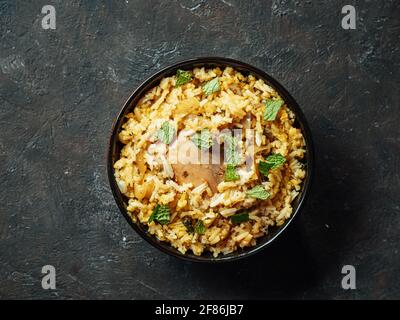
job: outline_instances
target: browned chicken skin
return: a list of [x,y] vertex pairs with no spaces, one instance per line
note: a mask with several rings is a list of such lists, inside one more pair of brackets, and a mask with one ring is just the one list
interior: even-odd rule
[[179,184],[188,183],[192,183],[195,187],[205,182],[207,182],[213,193],[219,192],[217,190],[218,185],[222,180],[222,173],[223,171],[220,165],[210,164],[176,164],[172,165],[175,174],[176,180]]
[[[205,182],[207,182],[213,193],[216,193],[218,184],[223,180],[223,171],[224,173],[223,161],[217,164],[212,164],[209,160],[211,156],[210,151],[201,151],[192,141],[188,140],[179,147],[183,148],[186,152],[183,162],[179,157],[177,163],[172,164],[176,181],[178,184],[188,183],[192,183],[195,187]],[[207,159],[204,161],[201,159]]]

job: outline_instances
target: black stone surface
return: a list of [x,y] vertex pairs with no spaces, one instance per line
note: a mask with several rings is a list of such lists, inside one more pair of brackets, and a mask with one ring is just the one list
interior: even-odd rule
[[[399,71],[400,10],[398,1],[149,1],[23,1],[1,0],[0,5],[0,126],[0,298],[113,298],[136,299],[175,298],[283,298],[298,299],[321,298],[349,299],[358,298],[400,298],[400,240],[399,159],[400,152]],[[162,67],[182,59],[206,55],[233,57],[264,69],[284,85],[298,101],[310,123],[316,147],[316,174],[309,200],[296,225],[276,245],[247,260],[221,265],[201,265],[183,262],[159,252],[136,235],[119,213],[109,189],[105,167],[106,151],[110,127],[124,100],[143,79]],[[41,286],[41,267],[48,264],[54,265],[57,273],[57,290],[43,290]],[[352,3],[357,11],[357,30],[341,29],[341,7]],[[353,264],[357,271],[357,290],[341,289],[342,265]],[[57,14],[57,30],[43,30],[41,9],[44,4],[54,4]]]

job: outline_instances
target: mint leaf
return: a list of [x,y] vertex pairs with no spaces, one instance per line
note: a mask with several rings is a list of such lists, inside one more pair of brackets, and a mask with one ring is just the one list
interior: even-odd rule
[[203,130],[194,134],[191,139],[194,144],[199,148],[205,150],[207,150],[213,145],[212,136],[209,130],[205,129],[207,130]]
[[220,87],[219,78],[217,77],[213,79],[204,84],[202,88],[206,96],[210,95],[211,94],[220,90]]
[[200,220],[198,220],[194,227],[195,232],[199,234],[204,234],[206,229],[202,221]]
[[159,208],[157,213],[155,217],[155,220],[159,222],[161,224],[166,224],[170,222],[170,210],[168,206],[166,205],[159,205]]
[[269,171],[271,168],[271,167],[268,163],[264,161],[260,161],[258,165],[259,169],[259,170],[264,176],[268,176],[269,172]]
[[227,164],[230,164],[235,166],[239,164],[240,162],[240,156],[238,150],[237,151],[238,145],[238,141],[236,137],[227,134],[225,135],[224,136],[224,146],[225,160]]
[[239,223],[245,222],[249,220],[249,216],[248,212],[242,212],[231,216],[231,222],[236,225],[241,224]]
[[273,154],[269,156],[268,156],[266,160],[267,164],[271,165],[271,169],[275,169],[282,166],[286,161],[286,158],[282,155],[278,153],[274,154]]
[[170,210],[168,206],[166,205],[161,205],[157,204],[152,213],[148,221],[148,223],[151,223],[152,221],[156,221],[163,225],[169,223],[170,221]]
[[228,164],[225,172],[224,179],[226,181],[234,181],[240,179],[240,177],[236,171],[236,167],[234,165],[230,164]]
[[257,199],[266,200],[268,199],[270,195],[265,189],[263,185],[258,185],[254,187],[246,193],[249,196]]
[[280,108],[283,104],[285,102],[281,99],[275,100],[270,99],[265,102],[266,108],[264,114],[264,120],[268,121],[272,121],[276,119],[277,114]]
[[162,141],[162,142],[166,144],[170,144],[171,143],[173,139],[175,134],[175,130],[173,126],[167,121],[162,124],[160,129],[158,130],[157,135],[158,139]]
[[[148,224],[154,221],[155,217],[156,211],[154,208],[153,211],[148,220]],[[156,207],[157,209],[157,206]]]
[[176,78],[177,78],[176,82],[175,87],[178,87],[187,83],[191,81],[192,80],[192,76],[190,72],[179,69],[178,69],[176,73]]
[[272,170],[280,167],[286,162],[286,158],[280,154],[278,152],[277,154],[273,154],[267,157],[266,161],[260,161],[259,164],[259,170],[264,176],[268,176],[270,170]]

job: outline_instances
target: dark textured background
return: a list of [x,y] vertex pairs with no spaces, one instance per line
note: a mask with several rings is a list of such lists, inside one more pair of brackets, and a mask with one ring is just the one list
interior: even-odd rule
[[[0,298],[126,298],[130,299],[179,298],[212,298],[400,298],[400,234],[399,159],[400,151],[399,72],[400,10],[398,1],[167,1],[52,1],[16,1],[15,10],[5,9],[4,3],[13,4],[12,0],[0,0],[1,37],[0,42],[0,201]],[[247,260],[221,265],[200,265],[179,261],[158,251],[143,241],[129,226],[119,212],[110,192],[105,169],[105,157],[110,127],[122,104],[132,90],[145,78],[162,67],[179,60],[202,55],[215,55],[236,58],[264,69],[284,85],[298,101],[310,123],[316,147],[316,174],[310,198],[296,225],[274,246]],[[347,291],[341,289],[341,267],[350,263],[357,268],[357,290]],[[346,31],[341,28],[341,7],[346,4],[354,4],[357,11],[357,30]],[[57,272],[57,290],[44,291],[41,287],[41,267],[46,264],[55,265]],[[57,11],[57,30],[41,29],[41,9],[44,4],[53,4]]]

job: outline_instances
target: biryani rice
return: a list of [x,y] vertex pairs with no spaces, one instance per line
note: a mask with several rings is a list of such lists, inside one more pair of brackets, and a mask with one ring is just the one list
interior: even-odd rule
[[[147,92],[136,105],[133,112],[126,115],[126,120],[119,134],[119,139],[123,146],[118,160],[114,163],[115,177],[121,191],[128,199],[127,209],[132,219],[148,226],[148,232],[162,241],[168,242],[183,254],[190,250],[196,255],[200,255],[205,251],[210,251],[216,257],[220,254],[227,254],[246,247],[254,246],[258,238],[265,236],[271,228],[281,226],[293,213],[292,202],[299,193],[306,174],[302,161],[305,154],[305,143],[301,130],[294,126],[295,115],[284,102],[274,121],[265,121],[263,117],[266,100],[281,98],[278,93],[261,79],[257,79],[252,75],[245,76],[231,67],[219,68],[195,68],[191,71],[192,81],[180,86],[176,86],[177,76],[163,78],[159,85]],[[254,130],[254,165],[249,169],[244,167],[244,160],[248,155],[242,147],[241,162],[236,172],[241,178],[234,181],[219,181],[215,191],[207,181],[197,185],[191,182],[179,183],[173,166],[168,162],[169,149],[181,143],[175,142],[179,139],[185,140],[196,132],[206,129],[216,133],[222,128],[241,127],[246,119],[248,127]],[[279,153],[287,160],[280,168],[272,170],[261,181],[257,166],[267,155]],[[165,121],[172,123],[177,129],[175,140],[168,146],[157,140],[157,132]],[[167,205],[171,210],[170,221],[166,225],[149,220],[157,205]],[[266,201],[249,197],[247,192],[260,183],[270,195]],[[220,90],[209,95],[204,94],[203,85],[217,76],[219,80]],[[186,220],[201,221],[205,228],[204,233],[200,234],[189,230],[185,224]],[[232,216],[247,209],[249,220],[238,224],[232,223]],[[245,144],[244,139],[240,144]]]

